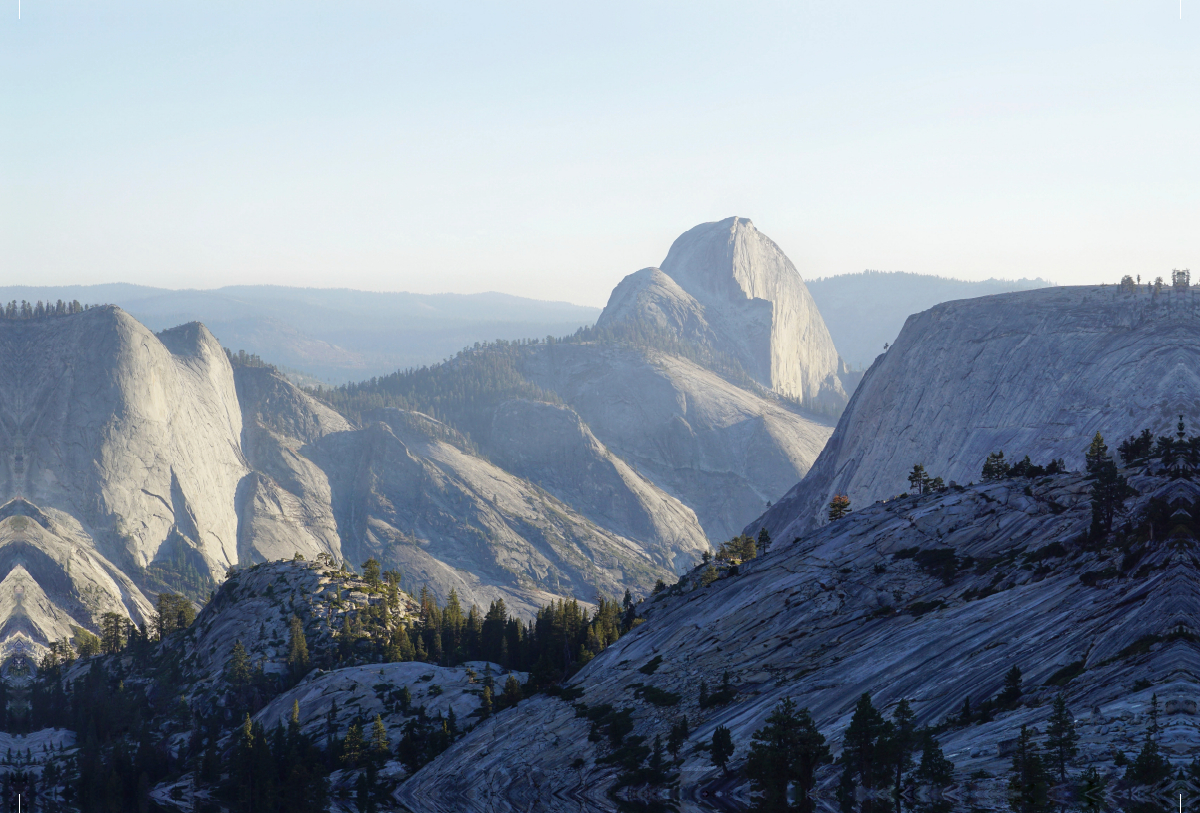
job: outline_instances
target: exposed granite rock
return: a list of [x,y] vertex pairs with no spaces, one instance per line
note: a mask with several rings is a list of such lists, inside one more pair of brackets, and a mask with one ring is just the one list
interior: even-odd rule
[[705,344],[736,358],[750,375],[763,386],[810,405],[838,411],[848,399],[838,374],[845,371],[817,307],[794,266],[774,242],[757,230],[749,219],[735,217],[697,226],[680,236],[672,245],[660,269],[644,269],[626,278],[614,291],[597,324],[601,327],[628,320],[644,321],[692,343]]
[[787,400],[736,386],[715,373],[688,360],[657,351],[620,346],[559,344],[534,346],[524,355],[522,372],[537,385],[560,395],[583,419],[592,433],[637,472],[694,510],[710,540],[725,540],[739,533],[743,524],[784,493],[787,485],[806,472],[832,432],[833,420],[798,409]]
[[[1050,699],[1062,688],[1081,732],[1080,762],[1113,773],[1112,746],[1131,754],[1141,743],[1150,693],[1174,709],[1159,741],[1176,764],[1189,760],[1200,743],[1200,720],[1187,712],[1200,680],[1195,624],[1200,610],[1195,535],[1189,531],[1166,542],[1134,542],[1136,567],[1123,568],[1116,544],[1083,544],[1090,517],[1087,481],[1076,474],[1029,482],[1013,480],[874,505],[721,576],[708,587],[698,587],[698,572],[642,609],[647,621],[592,661],[569,684],[583,689],[582,705],[633,709],[634,732],[650,740],[686,713],[693,729],[679,767],[681,798],[692,799],[707,788],[745,799],[746,784],[724,779],[697,745],[710,739],[717,724],[733,731],[735,769],[746,756],[751,735],[785,696],[810,709],[837,754],[856,699],[866,690],[885,711],[905,697],[913,704],[919,725],[939,723],[957,711],[969,695],[975,702],[996,695],[1010,666],[1022,668],[1026,688],[1017,707],[997,712],[992,722],[949,730],[940,737],[964,792],[1003,799],[1008,744],[1024,723],[1044,730]],[[602,761],[609,746],[588,740],[588,725],[566,701],[540,696],[481,725],[401,787],[398,798],[412,809],[435,811],[562,811],[578,809],[580,799],[603,798],[618,769]],[[1186,482],[1136,475],[1131,481],[1141,494],[1129,506],[1136,517],[1153,496],[1200,513],[1200,489]],[[737,694],[733,702],[704,710],[696,702],[700,680],[715,688],[727,670]],[[644,685],[681,695],[676,706],[656,706],[639,696]],[[949,572],[913,551],[941,551]],[[835,770],[822,773],[823,793],[831,799]],[[650,675],[640,670],[658,656],[663,661]],[[968,781],[980,769],[999,779]],[[1145,540],[1144,528],[1131,538]]]
[[59,509],[77,520],[105,558],[123,567],[150,565],[170,538],[176,538],[198,551],[214,577],[237,560],[237,520],[230,497],[247,470],[237,443],[242,421],[230,366],[218,342],[201,325],[187,325],[156,335],[115,307],[102,307],[64,318],[0,321],[0,425],[0,487],[4,502],[19,496],[45,509]]
[[495,598],[504,598],[511,608],[528,616],[558,595],[594,602],[597,592],[619,598],[627,587],[647,593],[657,579],[673,579],[671,568],[656,563],[641,545],[597,526],[542,489],[453,444],[454,430],[426,416],[400,410],[379,410],[366,417],[368,425],[360,431],[331,435],[314,452],[314,457],[331,478],[334,510],[348,550],[360,561],[371,555],[403,569],[408,586],[428,583],[443,599],[453,587],[467,607],[473,603],[485,607]]
[[1102,432],[1114,454],[1119,441],[1148,427],[1158,434],[1173,432],[1178,413],[1194,425],[1200,417],[1200,309],[1194,291],[1131,294],[1111,287],[1056,287],[945,303],[910,317],[894,345],[872,365],[812,470],[753,527],[766,526],[777,540],[788,541],[825,521],[825,506],[835,494],[847,494],[854,509],[907,491],[906,475],[919,462],[933,475],[964,483],[978,480],[987,454],[1003,449],[1010,459],[1028,455],[1039,465],[1062,456],[1070,468],[1082,468],[1084,453],[1096,431]]
[[632,469],[626,462],[607,449],[595,436],[575,411],[568,406],[523,400],[504,402],[494,413],[489,451],[492,458],[504,469],[536,483],[598,525],[640,543],[655,563],[679,573],[690,570],[710,546],[694,512]]

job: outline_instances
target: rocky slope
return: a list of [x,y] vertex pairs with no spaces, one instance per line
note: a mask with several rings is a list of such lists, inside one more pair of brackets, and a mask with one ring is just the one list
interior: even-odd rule
[[758,231],[748,219],[735,217],[699,225],[680,236],[672,245],[660,269],[644,269],[626,278],[614,291],[596,326],[605,327],[625,321],[644,321],[692,343],[706,344],[737,359],[746,372],[763,386],[812,406],[837,410],[846,402],[846,393],[838,376],[844,369],[822,317],[794,265],[773,241]]
[[1162,435],[1172,431],[1179,413],[1193,424],[1200,416],[1200,308],[1194,292],[1126,293],[1110,286],[1049,288],[946,303],[910,317],[892,348],[872,365],[811,472],[752,527],[767,526],[775,539],[791,540],[824,520],[825,507],[835,494],[848,494],[854,508],[907,491],[907,473],[919,462],[933,475],[964,483],[980,479],[981,465],[989,453],[1002,449],[1010,458],[1028,455],[1038,464],[1061,456],[1071,468],[1080,468],[1091,437],[1101,430],[1114,451],[1120,440],[1147,427]]
[[737,386],[692,361],[654,349],[619,346],[557,344],[530,348],[523,361],[522,372],[540,387],[554,392],[578,412],[592,433],[640,474],[694,510],[710,540],[725,540],[739,533],[742,523],[784,492],[781,484],[803,475],[829,437],[833,421],[801,410],[785,400]]
[[[795,543],[778,546],[767,556],[725,572],[707,588],[694,576],[652,601],[643,612],[648,621],[593,661],[570,682],[583,694],[575,705],[552,697],[534,697],[486,722],[400,788],[400,801],[417,810],[566,811],[589,799],[602,804],[617,775],[606,740],[590,741],[586,709],[632,709],[633,732],[649,742],[686,713],[692,732],[676,767],[684,801],[715,793],[745,799],[747,785],[736,773],[753,733],[782,698],[809,708],[837,754],[855,700],[868,690],[881,710],[909,698],[921,726],[951,719],[968,696],[976,704],[999,693],[1005,672],[1016,664],[1025,675],[1021,699],[986,722],[950,727],[939,737],[956,770],[955,798],[989,799],[1002,807],[1009,750],[1022,723],[1044,730],[1051,697],[1063,690],[1081,735],[1078,763],[1115,775],[1113,748],[1128,754],[1139,747],[1148,725],[1149,696],[1155,692],[1166,711],[1159,745],[1179,765],[1200,748],[1200,725],[1192,701],[1200,676],[1195,620],[1200,609],[1196,552],[1200,490],[1190,482],[1130,473],[1140,495],[1129,503],[1129,528],[1116,540],[1088,542],[1089,484],[1080,474],[1001,482],[872,505]],[[726,779],[699,747],[720,724],[733,731],[735,778]],[[714,689],[728,670],[736,695],[730,702],[703,709],[696,702],[701,679]],[[1155,497],[1176,509],[1169,540],[1146,516]],[[822,773],[821,793],[831,801],[835,770]]]
[[[584,514],[546,490],[482,458],[451,427],[402,409],[378,411],[356,425],[302,392],[270,368],[235,365],[203,325],[189,324],[155,335],[116,307],[101,307],[66,316],[0,320],[0,425],[0,621],[6,640],[36,649],[81,627],[95,630],[103,612],[117,612],[143,624],[150,619],[154,593],[172,588],[202,600],[231,567],[301,554],[310,560],[322,554],[359,563],[374,554],[387,567],[401,567],[414,590],[425,582],[443,599],[453,587],[468,606],[502,598],[525,616],[560,595],[593,602],[600,593],[619,598],[627,588],[640,593],[690,567],[708,543],[694,516],[676,500],[645,482],[577,425],[557,459],[523,457],[528,469],[558,483],[564,496],[586,507]],[[570,469],[590,455],[595,481]]]

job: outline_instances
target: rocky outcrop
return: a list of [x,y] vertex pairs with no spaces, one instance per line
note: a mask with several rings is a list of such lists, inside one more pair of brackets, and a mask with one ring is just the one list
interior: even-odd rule
[[[1139,495],[1131,504],[1123,560],[1116,542],[1088,542],[1090,484],[1080,474],[999,482],[870,506],[795,543],[778,546],[767,556],[726,570],[706,588],[698,571],[642,608],[647,621],[587,665],[569,684],[579,699],[573,704],[546,696],[532,699],[487,721],[401,787],[400,798],[409,808],[435,811],[563,811],[577,809],[581,799],[602,799],[620,771],[608,760],[607,738],[589,738],[588,709],[632,709],[633,733],[648,743],[686,714],[692,730],[675,767],[683,800],[716,793],[745,800],[748,787],[735,773],[748,752],[751,735],[784,697],[808,708],[837,754],[855,702],[865,690],[885,712],[908,698],[919,726],[951,720],[969,696],[975,705],[999,693],[1006,671],[1017,665],[1024,675],[1022,696],[984,722],[939,734],[963,793],[1003,800],[1011,741],[1024,724],[1044,731],[1052,697],[1063,691],[1081,732],[1078,763],[1113,775],[1113,748],[1131,754],[1145,737],[1151,693],[1172,713],[1158,741],[1170,759],[1184,765],[1200,744],[1200,723],[1188,704],[1200,681],[1195,622],[1200,606],[1196,557],[1200,490],[1191,483],[1129,472]],[[734,779],[725,778],[702,748],[719,724],[732,730]],[[1166,543],[1150,528],[1147,509],[1156,498],[1174,507],[1174,537]],[[701,680],[714,691],[728,672],[734,697],[702,709],[697,700]],[[838,772],[831,768],[821,773],[821,793],[831,802]]]
[[724,541],[740,532],[743,523],[760,513],[767,503],[784,495],[787,484],[806,472],[832,432],[832,420],[800,410],[785,400],[734,385],[712,371],[686,359],[659,351],[623,346],[557,344],[532,347],[524,358],[522,372],[540,387],[555,392],[581,416],[596,437],[637,472],[694,510],[710,540]]
[[735,217],[700,225],[681,235],[672,245],[660,269],[644,269],[626,278],[614,291],[596,326],[607,327],[626,321],[639,321],[692,343],[705,345],[735,358],[752,378],[766,387],[810,406],[836,411],[844,405],[847,397],[839,373],[845,371],[817,307],[793,264],[772,240],[760,233],[748,219]]
[[987,454],[1003,449],[1009,458],[1029,455],[1036,464],[1062,457],[1070,469],[1082,468],[1084,453],[1096,431],[1104,434],[1114,452],[1120,440],[1147,427],[1160,435],[1173,431],[1179,413],[1193,424],[1200,416],[1200,307],[1193,292],[1123,293],[1113,286],[1049,288],[945,303],[909,318],[895,344],[872,365],[813,469],[754,526],[765,525],[776,539],[790,540],[824,521],[825,507],[834,494],[848,494],[854,508],[907,491],[907,473],[919,462],[933,475],[964,483],[979,479]]

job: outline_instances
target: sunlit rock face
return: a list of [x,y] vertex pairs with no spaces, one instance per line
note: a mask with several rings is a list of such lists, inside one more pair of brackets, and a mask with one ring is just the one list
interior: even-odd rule
[[[627,587],[643,594],[690,564],[708,544],[693,513],[618,461],[580,425],[571,449],[545,449],[541,460],[524,457],[522,463],[550,479],[562,475],[562,498],[478,456],[453,428],[413,411],[381,410],[355,425],[292,385],[271,368],[236,365],[206,328],[193,322],[155,335],[114,306],[69,315],[0,321],[0,646],[34,651],[52,641],[72,637],[77,627],[95,631],[106,612],[147,623],[158,591],[184,589],[201,599],[237,565],[283,558],[328,556],[358,564],[371,556],[405,573],[409,589],[427,586],[443,600],[453,588],[466,605],[504,599],[511,610],[527,616],[557,597],[594,601],[598,593],[619,598]],[[571,460],[593,459],[595,478],[573,477]],[[556,415],[536,411],[527,420],[550,425]]]
[[118,308],[104,307],[65,317],[0,322],[0,499],[24,498],[44,511],[54,509],[72,517],[94,541],[99,554],[125,568],[150,566],[168,540],[177,539],[193,549],[214,576],[237,561],[237,522],[230,497],[247,470],[239,448],[241,418],[231,368],[221,347],[204,327],[192,323],[156,336]]
[[781,249],[746,218],[733,217],[717,222],[701,224],[684,233],[673,243],[660,269],[646,268],[627,277],[614,291],[597,324],[601,327],[637,320],[689,342],[704,345],[734,358],[758,384],[810,406],[836,412],[846,403],[847,395],[839,374],[845,371],[823,320],[798,271]]
[[776,539],[791,540],[825,521],[826,506],[835,494],[849,495],[854,509],[908,491],[907,475],[918,462],[932,475],[963,483],[980,480],[982,465],[989,453],[1002,450],[1010,460],[1028,455],[1036,464],[1063,457],[1069,469],[1082,469],[1084,453],[1096,431],[1103,433],[1113,454],[1122,439],[1149,427],[1156,435],[1173,434],[1180,414],[1193,433],[1200,418],[1200,300],[1191,288],[1128,292],[1109,286],[1048,288],[945,303],[910,317],[894,345],[871,366],[817,461],[802,481],[752,526],[766,525]]

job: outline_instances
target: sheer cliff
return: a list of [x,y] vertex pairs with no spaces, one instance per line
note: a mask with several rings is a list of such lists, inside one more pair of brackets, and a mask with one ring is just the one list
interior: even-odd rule
[[839,375],[845,370],[823,320],[798,271],[782,250],[747,219],[736,217],[697,226],[680,236],[672,245],[660,269],[648,268],[626,277],[614,291],[596,326],[602,328],[627,321],[644,322],[692,343],[703,344],[737,359],[744,370],[761,385],[811,406],[838,411],[848,398]]

